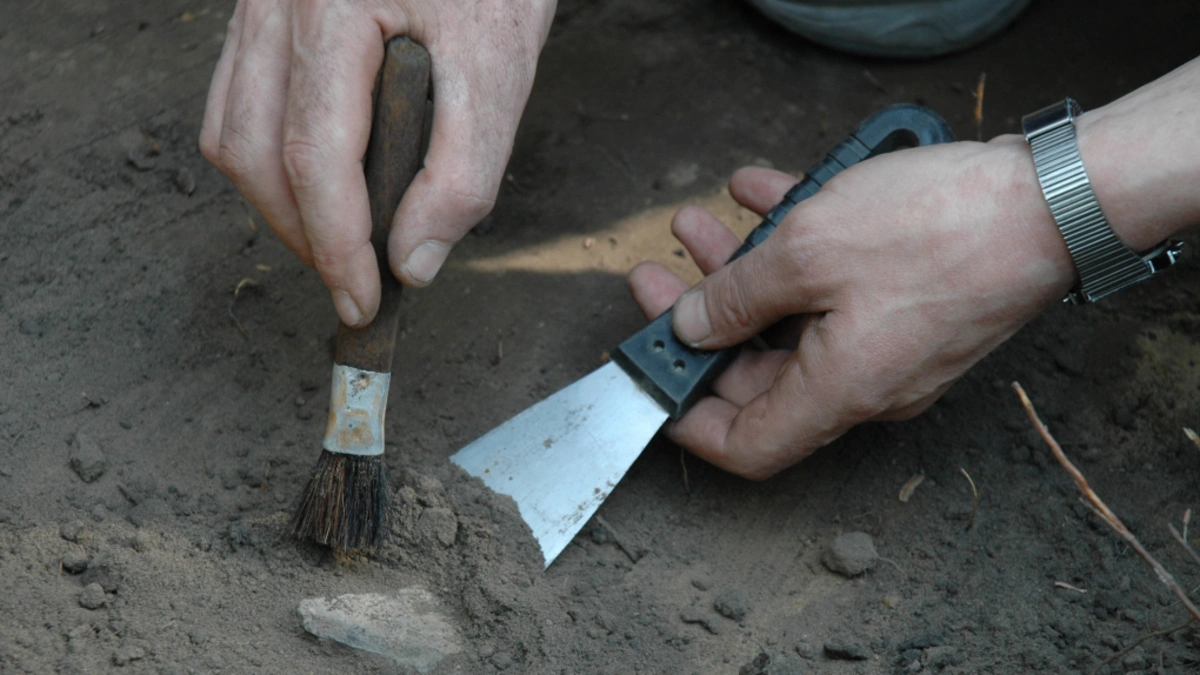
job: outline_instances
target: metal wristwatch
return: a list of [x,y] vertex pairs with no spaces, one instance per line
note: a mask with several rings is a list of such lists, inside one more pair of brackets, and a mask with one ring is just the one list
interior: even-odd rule
[[1182,248],[1182,241],[1169,240],[1145,253],[1137,253],[1123,244],[1113,231],[1100,208],[1078,151],[1074,121],[1082,113],[1079,104],[1070,97],[1063,101],[1023,117],[1022,126],[1025,137],[1031,148],[1039,183],[1054,219],[1066,243],[1079,275],[1079,283],[1063,300],[1075,304],[1093,302],[1145,280],[1175,263]]

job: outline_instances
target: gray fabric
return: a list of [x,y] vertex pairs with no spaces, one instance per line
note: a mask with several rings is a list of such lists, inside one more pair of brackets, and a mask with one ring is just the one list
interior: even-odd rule
[[799,35],[832,48],[858,54],[874,56],[916,58],[933,57],[973,46],[993,35],[1009,24],[1029,4],[1028,0],[746,0],[769,17]]

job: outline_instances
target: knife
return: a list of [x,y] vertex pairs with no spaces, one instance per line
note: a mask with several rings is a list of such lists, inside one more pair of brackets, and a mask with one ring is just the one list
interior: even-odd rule
[[[494,491],[511,497],[540,547],[547,568],[604,501],[666,420],[680,417],[707,391],[711,382],[736,356],[738,347],[703,352],[689,347],[673,335],[670,309],[613,350],[610,362],[510,419],[454,454],[450,460]],[[781,202],[770,210],[730,259],[730,263],[765,241],[794,205],[816,193],[835,174],[865,159],[898,149],[953,141],[953,135],[945,121],[933,111],[913,104],[897,104],[873,114],[788,191]]]

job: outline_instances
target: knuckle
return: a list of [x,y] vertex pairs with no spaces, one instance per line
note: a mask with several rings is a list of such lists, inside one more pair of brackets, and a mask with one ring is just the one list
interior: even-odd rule
[[281,158],[286,175],[294,188],[302,189],[314,186],[319,182],[325,160],[323,151],[317,144],[305,139],[285,139],[281,147]]
[[335,282],[342,269],[346,255],[341,247],[327,242],[324,245],[318,246],[314,245],[311,254],[312,263],[327,284]]
[[446,203],[448,208],[454,210],[454,215],[463,220],[477,221],[481,220],[489,214],[494,207],[497,189],[489,184],[484,179],[468,176],[454,178],[445,182],[438,189],[447,195]]
[[211,158],[206,154],[210,161],[236,182],[240,182],[252,173],[251,169],[253,162],[249,148],[239,136],[234,135],[224,136],[217,142],[214,150],[210,148]]

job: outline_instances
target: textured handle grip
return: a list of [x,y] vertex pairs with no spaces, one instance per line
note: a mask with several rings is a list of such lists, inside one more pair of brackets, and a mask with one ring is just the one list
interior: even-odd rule
[[392,219],[400,200],[419,169],[431,59],[424,48],[406,38],[394,38],[388,44],[376,88],[372,128],[364,164],[372,221],[372,240],[381,273],[382,291],[379,310],[373,322],[364,328],[352,328],[339,322],[335,360],[337,364],[375,372],[390,373],[398,325],[401,285],[390,271],[387,260],[387,241]]
[[[841,171],[865,159],[897,149],[953,141],[952,132],[941,117],[928,109],[910,104],[900,104],[883,109],[864,121],[858,129],[806,173],[803,179],[788,191],[782,201],[771,209],[731,258],[732,262],[766,240],[795,205],[816,193],[824,183]],[[736,357],[737,347],[713,351],[694,350],[677,339],[672,329],[671,314],[669,310],[613,350],[612,358],[674,418],[679,417],[706,392],[710,383]]]

